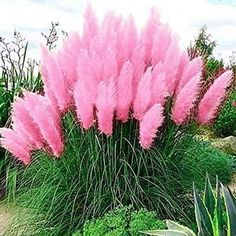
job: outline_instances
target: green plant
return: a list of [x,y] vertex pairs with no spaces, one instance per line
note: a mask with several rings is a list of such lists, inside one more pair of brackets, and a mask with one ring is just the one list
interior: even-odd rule
[[144,209],[138,210],[140,211],[136,211],[130,206],[126,207],[118,208],[110,212],[105,214],[102,218],[91,220],[85,223],[81,231],[76,232],[73,236],[94,236],[92,235],[101,236],[121,236],[119,235],[135,236],[139,235],[139,231],[143,230],[159,228],[157,229],[164,229],[166,226],[164,222],[160,220],[157,220],[155,212],[150,212]]
[[[88,219],[101,216],[109,210],[113,209],[121,204],[126,205],[132,204],[137,209],[144,208],[155,211],[161,217],[167,216],[175,219],[179,213],[185,222],[189,220],[183,209],[190,204],[190,200],[185,195],[188,190],[184,187],[183,182],[184,177],[181,171],[181,162],[187,143],[193,138],[186,131],[182,133],[171,122],[166,129],[154,147],[148,151],[140,149],[136,134],[137,125],[134,121],[124,124],[116,123],[115,132],[110,138],[97,133],[96,128],[85,132],[77,126],[73,114],[67,114],[64,118],[65,139],[66,147],[63,156],[56,160],[46,152],[42,151],[35,153],[32,163],[19,174],[19,184],[16,196],[17,203],[22,206],[33,210],[31,214],[37,225],[41,216],[44,220],[41,229],[46,229],[52,235],[68,235],[82,225]],[[16,221],[19,223],[22,217]]]
[[216,136],[225,137],[231,135],[236,135],[236,108],[235,104],[236,100],[236,89],[234,89],[229,96],[229,97],[221,110],[217,119],[212,128],[213,128],[213,131],[218,135]]
[[192,185],[192,182],[195,182],[198,188],[203,189],[205,181],[205,176],[207,172],[213,182],[216,175],[217,175],[222,183],[227,184],[231,181],[231,176],[235,173],[236,169],[236,162],[234,157],[220,150],[215,148],[208,142],[200,140],[196,138],[193,138],[190,143],[186,146],[184,155],[181,163],[182,165],[182,170],[180,170],[184,173],[185,179],[184,177],[185,182],[184,183],[186,187],[190,189]]
[[[198,236],[232,236],[236,235],[236,200],[231,191],[226,187],[219,183],[217,177],[216,184],[216,191],[214,192],[211,185],[209,178],[207,176],[203,200],[200,196],[194,185],[193,189],[194,189],[195,215],[198,228]],[[196,234],[191,230],[172,221],[167,221],[168,230],[161,231],[157,230],[143,232],[147,235],[161,235],[165,234],[167,236],[175,235],[184,236],[195,236]]]

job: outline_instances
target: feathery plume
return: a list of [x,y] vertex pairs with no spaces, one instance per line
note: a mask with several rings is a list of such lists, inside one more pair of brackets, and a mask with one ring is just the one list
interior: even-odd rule
[[193,107],[195,102],[196,102],[200,86],[200,84],[201,74],[199,73],[196,75],[186,83],[184,87],[180,90],[179,94],[178,94],[172,110],[172,118],[177,125],[180,125],[184,123],[187,119],[190,114],[191,110]]
[[202,65],[203,63],[201,57],[196,57],[188,63],[186,65],[184,69],[181,77],[179,81],[179,83],[177,87],[176,93],[178,93],[184,86],[189,80],[201,71]]
[[106,81],[101,81],[98,86],[98,95],[96,103],[97,112],[98,126],[99,130],[103,133],[107,135],[112,135],[113,116],[115,111],[116,103],[116,90],[115,83],[113,78],[110,78],[110,80],[105,82]]
[[75,86],[74,95],[75,104],[76,108],[77,117],[78,119],[81,123],[83,128],[88,129],[93,125],[94,117],[93,113],[94,105],[93,95],[90,94],[91,90],[87,87],[85,82],[82,80],[78,80]]
[[149,108],[151,103],[152,95],[152,86],[151,88],[152,82],[152,74],[151,67],[149,67],[144,74],[140,81],[138,85],[137,92],[134,102],[133,107],[134,112],[134,116],[137,120],[141,120],[144,114]]
[[218,77],[210,87],[207,92],[206,92],[199,105],[198,112],[198,121],[203,125],[210,124],[214,119],[216,115],[218,109],[221,103],[224,98],[226,91],[226,90],[229,86],[231,82],[233,72],[229,70],[229,71],[224,72],[221,76]]
[[123,121],[121,122],[126,122],[128,118],[130,106],[131,106],[133,97],[132,91],[133,91],[132,85],[132,81],[133,75],[132,65],[129,60],[128,62],[125,62],[120,72],[120,74],[117,80],[117,108],[116,106],[117,119]]
[[140,123],[140,145],[145,149],[146,149],[150,148],[156,135],[158,129],[162,124],[164,119],[163,114],[163,107],[159,104],[155,104],[144,114],[143,118]]
[[167,97],[169,96],[168,89],[166,83],[166,76],[163,65],[160,61],[154,68],[153,70],[152,87],[152,104],[159,103],[163,106]]
[[0,133],[2,137],[0,140],[1,146],[3,147],[10,152],[18,159],[24,163],[26,165],[28,165],[29,164],[31,159],[30,156],[30,151],[29,147],[18,135],[14,130],[6,128],[0,128]]

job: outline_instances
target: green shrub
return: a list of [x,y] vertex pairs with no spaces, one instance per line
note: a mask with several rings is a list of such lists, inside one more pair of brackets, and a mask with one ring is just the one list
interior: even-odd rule
[[212,181],[214,181],[216,175],[219,177],[220,181],[226,184],[230,182],[233,173],[235,173],[236,167],[236,161],[234,157],[220,150],[215,148],[209,143],[195,138],[186,150],[184,157],[182,161],[182,170],[184,174],[186,182],[184,181],[186,188],[191,188],[193,181],[200,188],[202,189],[204,185],[206,172],[208,173]]
[[166,225],[165,225],[164,221],[158,220],[154,212],[150,212],[144,209],[138,211],[134,211],[132,207],[125,207],[116,209],[115,210],[105,214],[102,218],[91,220],[85,223],[81,231],[76,232],[73,236],[95,236],[93,235],[100,236],[135,236],[139,235],[139,231],[150,229],[148,230],[155,229],[165,229]]
[[219,115],[215,123],[212,128],[213,128],[213,130],[218,136],[223,137],[229,136],[232,135],[236,135],[236,108],[234,104],[233,104],[236,100],[236,89],[233,91],[232,91],[229,97],[221,110]]

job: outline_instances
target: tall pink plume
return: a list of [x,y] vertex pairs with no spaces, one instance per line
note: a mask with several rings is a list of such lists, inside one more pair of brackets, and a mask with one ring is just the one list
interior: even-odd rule
[[190,79],[196,75],[201,71],[203,62],[202,61],[201,57],[196,57],[188,63],[186,64],[185,69],[184,69],[177,88],[176,93],[178,93]]
[[[56,99],[57,104],[61,111],[65,111],[68,107],[70,104],[70,97],[68,91],[68,85],[67,85],[60,68],[56,57],[49,52],[45,47],[42,51],[42,67],[45,72],[44,76],[44,80],[47,84],[47,90],[49,97],[53,103],[54,104]],[[45,62],[43,61],[46,60]]]
[[214,119],[217,113],[217,111],[221,103],[225,96],[226,90],[229,86],[230,85],[233,73],[230,70],[225,72],[214,81],[214,82],[205,94],[201,101],[199,105],[198,112],[198,119],[200,123],[204,125],[206,124],[210,124]]
[[28,165],[29,164],[31,159],[30,156],[30,149],[28,145],[18,136],[17,132],[11,129],[4,128],[0,128],[0,133],[2,137],[0,140],[1,146],[3,147],[10,152],[18,159],[24,163],[26,165]]
[[134,20],[132,16],[129,16],[128,19],[126,19],[123,25],[118,30],[117,50],[118,64],[120,70],[123,64],[124,63],[131,58],[132,53],[137,43],[137,30],[135,25]]
[[137,92],[134,102],[133,107],[134,112],[134,116],[137,120],[141,120],[144,114],[149,108],[151,104],[152,94],[152,74],[151,67],[149,67],[144,74],[140,81],[138,85]]
[[133,68],[133,93],[134,97],[135,97],[137,90],[138,85],[140,80],[143,75],[145,67],[145,52],[144,45],[140,43],[134,48],[134,49],[132,53],[131,59],[131,63]]
[[152,64],[155,66],[158,62],[162,61],[165,56],[171,40],[172,35],[169,26],[164,24],[160,24],[155,33],[153,37],[152,49],[151,52],[152,60]]
[[166,84],[168,88],[168,92],[171,96],[173,94],[176,88],[178,81],[177,75],[178,73],[178,68],[180,60],[180,50],[178,46],[178,40],[174,35],[172,39],[172,40],[166,52],[166,53],[165,57],[163,61],[163,65],[165,69],[166,75]]
[[113,118],[116,106],[117,98],[115,83],[113,78],[110,78],[110,80],[105,82],[106,81],[101,81],[98,86],[98,95],[96,105],[97,111],[98,127],[101,132],[107,135],[112,135]]
[[177,125],[181,125],[182,124],[186,121],[190,114],[191,110],[193,107],[197,99],[200,87],[201,72],[200,74],[199,72],[198,74],[191,78],[180,91],[178,94],[172,110],[172,118]]
[[18,136],[27,143],[30,147],[38,149],[42,148],[44,144],[44,141],[39,131],[38,125],[34,123],[32,118],[30,114],[31,109],[29,107],[27,97],[27,93],[25,94],[26,98],[24,100],[20,98],[19,98],[13,103],[12,108],[13,106],[12,113],[13,129],[17,132]]
[[87,50],[81,49],[80,52],[77,63],[77,72],[78,80],[82,80],[84,83],[86,87],[90,92],[90,100],[94,103],[95,103],[97,95],[97,82],[94,71],[92,69],[92,65],[90,64],[90,60],[89,53]]
[[85,82],[82,80],[78,80],[75,86],[74,93],[74,97],[76,109],[77,117],[81,124],[83,128],[88,129],[93,125],[94,119],[94,113],[93,115],[94,107],[95,103],[94,105],[93,95],[91,95],[91,90],[87,87]]
[[161,127],[162,124],[164,120],[163,113],[163,107],[159,104],[155,104],[144,114],[143,118],[140,123],[140,145],[145,149],[146,149],[150,148],[153,142],[159,127]]
[[103,66],[103,80],[109,80],[112,76],[115,80],[117,77],[118,73],[118,69],[117,58],[116,51],[113,49],[109,48],[104,51]]
[[57,56],[58,62],[64,78],[64,80],[67,85],[68,90],[71,96],[74,86],[74,85],[77,79],[76,70],[77,64],[77,60],[80,49],[83,46],[78,34],[74,32],[74,33],[69,34],[66,40],[64,40],[63,44],[63,48],[58,52]]
[[50,103],[49,103],[47,99],[42,96],[33,93],[29,95],[31,99],[32,108],[31,113],[31,115],[34,121],[38,126],[41,134],[51,149],[53,154],[57,157],[59,157],[62,152],[63,152],[64,146],[62,138],[62,131],[60,125],[60,117],[58,113]]
[[129,110],[132,103],[133,97],[132,90],[133,92],[132,84],[133,74],[132,65],[129,60],[128,62],[127,60],[123,66],[120,72],[120,74],[117,80],[117,105],[116,109],[117,115],[117,119],[123,121],[121,122],[125,122],[128,120]]
[[142,36],[144,41],[145,51],[145,59],[147,63],[150,63],[151,61],[152,56],[151,53],[154,41],[153,40],[156,31],[159,26],[159,23],[160,17],[159,13],[156,8],[152,8],[150,14],[149,18],[143,30]]
[[84,17],[85,18],[83,32],[83,42],[87,47],[87,49],[90,45],[91,40],[98,34],[99,27],[97,21],[97,19],[93,10],[91,6],[92,5],[88,5],[85,12]]
[[58,106],[57,101],[54,95],[50,79],[48,73],[48,67],[47,65],[50,51],[45,47],[46,46],[40,45],[41,54],[41,58],[40,69],[44,86],[44,90],[45,96],[49,98],[52,103],[53,103],[55,107]]
[[56,98],[58,106],[59,107],[61,111],[65,111],[71,104],[70,103],[70,98],[68,92],[68,86],[65,81],[61,70],[60,69],[59,65],[55,56],[51,55],[49,55],[48,62],[47,61],[48,69],[48,75],[50,79],[51,83],[51,88],[53,89],[54,97]]
[[166,86],[166,74],[164,70],[163,65],[160,61],[154,68],[153,70],[152,87],[152,104],[159,103],[163,106],[167,97],[169,96],[167,84]]

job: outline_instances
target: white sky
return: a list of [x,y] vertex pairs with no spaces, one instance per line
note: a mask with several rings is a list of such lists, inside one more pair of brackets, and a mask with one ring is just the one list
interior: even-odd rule
[[[208,27],[208,31],[217,42],[217,47],[216,56],[221,57],[228,61],[232,51],[236,51],[236,0],[90,0],[98,17],[102,17],[106,11],[112,9],[116,12],[125,15],[132,13],[134,16],[138,25],[141,26],[147,18],[150,7],[155,6],[159,9],[163,21],[169,23],[173,30],[179,34],[181,41],[181,47],[186,48],[190,42],[196,36],[201,26],[205,25]],[[15,29],[21,31],[23,35],[27,38],[30,44],[30,56],[38,58],[39,52],[39,42],[44,42],[40,32],[47,32],[51,21],[55,21],[60,22],[61,28],[68,32],[81,29],[83,21],[83,13],[88,1],[86,0],[0,0],[0,35],[6,38],[10,37]]]

